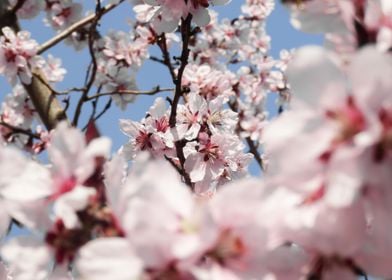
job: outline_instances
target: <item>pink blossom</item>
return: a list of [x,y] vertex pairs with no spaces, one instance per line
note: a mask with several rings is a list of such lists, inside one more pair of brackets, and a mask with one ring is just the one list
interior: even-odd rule
[[392,45],[392,22],[390,18],[392,14],[392,9],[391,5],[389,1],[381,0],[376,1],[369,1],[367,4],[365,19],[365,23],[370,32],[375,32],[377,37],[376,39],[378,47],[383,51],[387,51]]
[[238,122],[238,118],[237,113],[230,109],[224,109],[225,97],[220,96],[208,102],[208,110],[205,116],[206,121],[209,128],[212,133],[232,133],[235,129]]
[[51,26],[56,30],[60,30],[64,29],[74,23],[81,18],[82,9],[82,5],[78,3],[74,3],[72,1],[64,1],[48,0],[46,5],[46,9],[47,15],[46,20],[47,24]]
[[4,264],[2,261],[0,264],[0,275],[1,279],[7,280],[11,280],[12,279],[8,269]]
[[120,120],[120,125],[123,133],[130,137],[130,141],[125,145],[123,146],[122,151],[126,157],[131,158],[135,157],[136,153],[140,151],[149,151],[154,156],[159,157],[165,155],[169,156],[172,154],[174,145],[169,123],[169,118],[165,106],[165,102],[162,98],[158,98],[150,109],[146,118],[142,120],[142,123],[135,122],[130,120]]
[[103,58],[106,60],[114,60],[117,64],[121,64],[124,66],[131,67],[136,70],[142,65],[143,60],[147,58],[148,54],[147,50],[149,42],[145,38],[141,37],[136,37],[132,34],[128,34],[119,31],[117,32],[112,31],[107,36],[103,38],[103,42],[100,44],[104,44],[102,52]]
[[243,6],[242,7],[242,12],[247,15],[251,17],[256,17],[260,19],[264,19],[271,13],[274,8],[274,1],[270,0],[247,0]]
[[157,7],[151,19],[150,19],[153,27],[157,33],[170,32],[174,31],[177,27],[181,19],[185,19],[190,13],[193,17],[193,19],[197,25],[202,26],[206,25],[210,21],[210,17],[208,13],[207,7],[211,4],[216,5],[221,5],[226,4],[230,2],[230,0],[192,0],[188,1],[176,0],[145,0],[144,2],[149,5]]
[[148,48],[150,43],[149,39],[151,39],[144,28],[137,27],[135,33],[129,34],[122,32],[116,32],[112,31],[106,36],[99,40],[96,47],[97,65],[97,77],[94,82],[99,86],[103,86],[104,90],[110,93],[114,93],[111,96],[117,105],[124,111],[127,105],[135,100],[135,96],[131,94],[121,94],[121,91],[132,90],[136,90],[137,88],[134,76],[136,71],[141,67],[145,59],[148,58]]
[[[309,260],[305,253],[299,248],[287,246],[272,245],[270,240],[274,238],[268,228],[268,224],[265,220],[268,216],[260,215],[264,200],[268,197],[269,192],[259,180],[242,180],[228,185],[218,191],[208,205],[219,231],[216,240],[206,253],[206,262],[194,270],[197,279],[212,279],[216,280],[231,279],[299,279],[303,269]],[[279,263],[285,258],[285,266]]]
[[[93,176],[97,166],[97,160],[107,157],[110,147],[110,142],[104,138],[93,139],[87,147],[83,134],[76,129],[69,128],[66,123],[61,123],[52,134],[48,148],[49,158],[52,165],[50,169],[34,161],[24,157],[12,148],[1,148],[4,165],[0,165],[0,169],[3,174],[0,186],[2,195],[7,198],[10,204],[8,213],[23,224],[34,229],[41,227],[41,230],[50,226],[48,216],[41,216],[42,212],[48,211],[52,208],[56,218],[62,218],[67,228],[73,228],[79,226],[79,220],[75,212],[85,209],[90,199],[96,192],[93,186],[88,185],[88,179]],[[14,163],[11,167],[8,162]]]
[[[134,94],[121,93],[121,91],[125,91],[129,90],[132,91],[136,91],[137,89],[134,73],[130,74],[127,68],[121,67],[120,68],[114,65],[110,64],[104,64],[99,66],[99,71],[104,71],[98,74],[99,77],[96,82],[100,82],[106,92],[111,93],[111,97],[115,103],[121,110],[125,110],[128,104],[134,102],[136,98]],[[99,76],[102,75],[102,77]]]
[[83,278],[87,280],[90,279],[94,280],[115,279],[121,280],[136,279],[141,277],[143,270],[143,263],[136,255],[130,243],[124,238],[102,238],[90,242],[81,248],[77,262],[77,270]]
[[298,28],[306,32],[318,33],[331,32],[342,32],[347,31],[347,24],[350,20],[353,14],[351,1],[343,0],[344,1],[332,0],[318,0],[314,1],[307,1],[298,5],[294,4],[290,5],[292,12],[292,19],[291,21],[294,27]]
[[[362,50],[353,58],[347,72],[350,84],[348,88],[343,73],[327,53],[316,47],[310,47],[299,50],[288,69],[289,80],[294,94],[298,94],[298,98],[293,104],[293,110],[286,113],[268,128],[265,134],[266,147],[275,162],[270,164],[273,181],[291,190],[284,195],[291,205],[285,212],[284,239],[290,239],[308,250],[315,251],[327,259],[334,255],[355,261],[359,255],[362,259],[368,258],[360,254],[376,234],[385,234],[386,228],[377,233],[369,230],[382,214],[378,207],[385,204],[378,202],[377,207],[373,202],[374,196],[389,196],[384,180],[390,180],[385,168],[391,164],[388,150],[384,145],[385,132],[389,130],[389,125],[385,125],[384,118],[389,119],[390,102],[389,91],[391,84],[389,77],[392,73],[391,58],[369,47]],[[381,264],[385,258],[381,250],[378,255],[371,255],[380,262],[379,276],[383,276],[391,273]],[[375,62],[383,68],[382,72],[375,68],[364,75],[360,68]],[[282,161],[282,157],[295,159],[295,164],[286,160]],[[285,173],[285,178],[278,176],[281,171]],[[352,230],[349,240],[345,233]],[[305,76],[313,82],[303,82]],[[314,98],[316,94],[322,95],[319,99]],[[368,264],[360,263],[365,269]],[[289,199],[291,191],[292,200]]]
[[197,138],[199,132],[202,124],[203,118],[207,112],[207,103],[205,99],[199,95],[195,93],[190,93],[188,96],[188,101],[186,105],[182,105],[178,107],[177,126],[176,128],[179,138],[184,138],[190,140]]
[[203,65],[189,65],[184,72],[184,76],[183,85],[189,87],[191,91],[203,96],[206,100],[210,100],[215,98],[219,96],[227,98],[235,94],[232,88],[234,81],[234,76],[231,72],[227,71],[221,71],[213,68],[206,64]]
[[[13,88],[13,92],[5,97],[3,102],[1,105],[1,121],[13,126],[18,127],[25,129],[31,129],[33,121],[37,116],[35,110],[31,101],[22,85],[18,84]],[[7,141],[12,142],[19,144],[25,144],[28,137],[25,135],[18,135],[16,140],[14,136],[9,136],[10,129],[2,125],[0,129],[2,135]],[[17,143],[20,141],[22,143]]]
[[12,217],[29,228],[35,228],[39,226],[45,227],[49,219],[45,216],[39,217],[44,213],[42,203],[34,203],[39,199],[49,195],[50,191],[49,189],[51,183],[49,170],[37,163],[24,157],[21,152],[11,147],[5,147],[1,144],[0,149],[0,170],[1,174],[0,185],[0,195],[1,193],[0,206],[2,209],[2,217],[0,227],[0,236],[3,236],[7,230]]
[[55,58],[51,55],[49,53],[46,63],[43,65],[42,70],[43,73],[49,82],[53,83],[60,82],[62,81],[64,77],[67,72],[64,68],[61,68],[61,59],[57,58]]
[[85,186],[90,176],[93,176],[97,166],[97,160],[104,159],[108,156],[110,149],[110,143],[109,139],[103,137],[94,139],[87,145],[82,133],[76,129],[70,128],[69,128],[65,122],[59,124],[55,131],[51,134],[48,150],[49,158],[52,164],[51,170],[53,182],[51,197],[55,201],[54,208],[57,217],[62,218],[67,228],[72,228],[78,226],[78,219],[75,212],[82,210],[87,206],[89,198],[94,195],[96,191],[93,186]]
[[[188,270],[200,258],[202,253],[215,237],[214,227],[209,224],[211,219],[206,211],[199,208],[190,191],[181,183],[177,174],[168,164],[160,161],[154,162],[149,162],[139,157],[130,174],[125,179],[123,172],[118,170],[123,170],[124,162],[117,158],[107,166],[106,173],[111,179],[106,182],[111,205],[118,220],[125,233],[125,237],[122,242],[127,242],[143,262],[145,267],[152,277],[157,277],[173,270],[180,275]],[[163,174],[160,178],[153,178],[147,175],[158,170]],[[162,233],[157,236],[157,232]]]
[[[44,9],[45,5],[45,1],[43,0],[28,0],[24,2],[24,3],[17,13],[18,17],[25,19],[30,19],[35,17]],[[9,0],[10,3],[13,7],[17,2],[17,0]]]
[[215,190],[219,180],[225,178],[226,180],[230,180],[234,178],[234,174],[243,172],[247,167],[248,161],[241,157],[245,154],[241,151],[243,147],[239,141],[239,139],[228,134],[214,134],[211,136],[205,133],[199,133],[199,145],[188,144],[185,148],[186,154],[185,169],[189,174],[191,179],[195,184],[195,191],[199,194],[205,194]]
[[32,238],[30,238],[26,237],[18,237],[13,239],[1,248],[1,252],[2,256],[9,266],[9,269],[13,279],[34,279],[41,280],[48,279],[52,265],[51,262],[51,253],[48,247],[47,247],[39,240]]
[[38,46],[37,41],[30,39],[30,33],[26,31],[21,31],[16,34],[8,27],[4,27],[2,31],[4,35],[0,37],[0,73],[6,76],[10,82],[14,84],[16,81],[16,77],[19,76],[22,82],[30,85],[32,76],[31,68],[42,66],[42,61],[36,54]]

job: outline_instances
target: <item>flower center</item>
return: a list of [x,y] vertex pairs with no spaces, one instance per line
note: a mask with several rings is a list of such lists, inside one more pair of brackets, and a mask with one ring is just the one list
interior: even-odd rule
[[243,257],[247,250],[246,246],[243,241],[238,235],[234,234],[232,230],[226,229],[221,233],[217,243],[214,249],[210,252],[209,256],[214,259],[219,263],[224,265],[226,263],[231,260],[236,259]]

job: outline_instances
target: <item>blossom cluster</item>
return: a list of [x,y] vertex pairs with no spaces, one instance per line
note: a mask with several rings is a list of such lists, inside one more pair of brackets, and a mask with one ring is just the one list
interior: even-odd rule
[[327,34],[326,38],[338,53],[353,53],[359,47],[369,44],[375,44],[380,51],[386,51],[392,47],[392,28],[391,22],[392,10],[390,1],[386,0],[366,1],[354,1],[346,0],[342,1],[334,0],[327,1],[319,0],[314,0],[310,1],[303,1],[299,4],[294,4],[290,5],[292,9],[292,21],[294,26],[306,32],[325,33]]
[[[266,180],[275,186],[281,209],[285,212],[275,218],[281,222],[275,224],[276,238],[290,241],[313,253],[315,258],[313,272],[316,277],[336,279],[356,279],[358,271],[387,279],[392,273],[388,264],[389,237],[392,233],[388,215],[391,203],[390,186],[391,148],[391,91],[392,57],[385,47],[389,42],[381,34],[386,32],[375,9],[386,14],[387,1],[307,1],[298,6],[293,5],[293,20],[296,26],[308,31],[326,32],[326,38],[353,38],[350,45],[342,40],[337,44],[329,45],[329,49],[311,46],[298,49],[287,70],[287,74],[293,96],[290,110],[269,125],[264,132],[265,148],[271,159]],[[378,25],[369,26],[369,18],[379,21]],[[327,17],[338,25],[327,23]]]
[[97,42],[96,53],[98,68],[98,73],[95,82],[97,85],[103,87],[103,90],[110,93],[119,93],[111,95],[114,101],[121,109],[125,109],[128,103],[134,101],[135,96],[131,94],[121,94],[127,90],[136,90],[135,73],[142,65],[145,59],[149,57],[148,49],[150,42],[152,36],[147,28],[141,26],[137,26],[134,34],[126,34],[120,31],[112,31],[106,36]]
[[61,60],[55,58],[50,54],[46,62],[41,56],[37,55],[38,43],[34,40],[30,38],[30,33],[26,31],[22,31],[15,33],[10,27],[4,27],[2,30],[3,36],[0,36],[0,73],[6,76],[10,82],[10,83],[16,85],[18,76],[23,84],[30,84],[33,76],[32,71],[38,69],[40,69],[44,75],[48,80],[48,82],[53,83],[61,81],[66,73],[65,69],[61,68]]
[[[212,5],[229,4],[229,0],[131,0],[137,20],[130,22],[130,32],[111,30],[104,34],[98,24],[106,12],[125,2],[120,0],[97,1],[93,19],[69,33],[66,40],[77,48],[87,46],[91,61],[83,87],[57,93],[52,84],[61,81],[66,72],[61,66],[61,61],[49,55],[46,63],[40,56],[40,48],[27,31],[16,31],[4,26],[0,40],[0,71],[14,86],[13,92],[2,102],[0,116],[0,279],[27,280],[115,279],[190,280],[257,280],[333,279],[354,280],[367,275],[388,279],[392,277],[390,261],[392,226],[390,217],[392,201],[392,102],[391,5],[389,0],[366,1],[332,0],[283,1],[291,11],[293,26],[304,31],[325,33],[326,46],[309,46],[294,50],[282,50],[278,59],[270,56],[271,39],[266,31],[266,20],[276,4],[273,0],[244,0],[239,17],[224,20],[210,9]],[[120,119],[120,129],[130,139],[113,155],[110,139],[100,134],[95,123],[109,108],[112,100],[123,110],[140,94],[159,94],[160,86],[151,91],[138,91],[135,76],[148,59],[164,67],[173,82],[170,95],[157,97],[142,120]],[[60,33],[82,19],[83,5],[70,0],[10,1],[10,6],[19,18],[30,19],[45,11],[47,24]],[[73,119],[58,121],[53,130],[33,127],[48,117],[34,102],[34,86],[29,86],[38,71],[51,99],[77,92],[76,106]],[[79,130],[78,121],[84,105],[91,101],[93,109],[86,125]],[[251,178],[248,168],[254,159],[262,171],[262,178]],[[109,106],[97,114],[97,103],[101,96],[107,96]],[[277,101],[274,110],[266,105],[270,99]],[[16,228],[27,234],[13,236]]]
[[[33,105],[26,92],[20,84],[14,87],[12,94],[8,95],[2,104],[0,118],[2,124],[6,123],[7,124],[13,127],[18,127],[22,129],[30,129],[32,124],[33,120],[36,116]],[[22,143],[25,142],[27,135],[14,135],[12,129],[5,126],[1,126],[0,131],[1,131],[0,135],[9,142],[13,142],[14,139],[9,138],[18,138]]]
[[[269,38],[265,32],[265,19],[272,12],[273,1],[263,1],[259,3],[247,2],[243,5],[244,14],[232,21],[224,19],[219,23],[217,14],[210,10],[211,19],[208,24],[200,27],[200,31],[195,34],[190,44],[189,62],[184,71],[181,85],[184,103],[177,106],[174,122],[170,123],[173,108],[166,109],[165,101],[159,97],[141,122],[126,120],[121,121],[122,130],[130,139],[129,143],[123,146],[122,153],[128,158],[134,158],[139,151],[148,151],[156,158],[166,158],[189,175],[189,182],[198,194],[208,196],[215,192],[216,188],[232,180],[247,176],[246,169],[253,156],[243,151],[245,146],[241,141],[246,139],[252,145],[253,151],[259,158],[259,164],[263,165],[263,160],[257,151],[262,142],[261,135],[266,122],[265,103],[268,95],[272,92],[282,97],[288,94],[284,73],[289,57],[285,60],[275,60],[268,55],[269,47]],[[167,37],[163,42],[153,20],[149,28],[154,30],[150,35],[150,42],[156,42],[164,53],[169,46],[177,41],[167,42]],[[141,24],[149,19],[149,5],[136,5],[134,9]],[[255,15],[252,12],[257,5],[264,8],[264,13]],[[180,144],[185,159],[182,163],[177,151]]]
[[[391,234],[391,225],[384,218],[390,210],[390,181],[391,153],[390,138],[391,102],[390,91],[392,87],[389,77],[392,73],[392,59],[389,54],[382,54],[373,47],[366,47],[357,52],[344,71],[334,62],[334,54],[329,53],[319,47],[307,47],[297,51],[288,73],[291,89],[296,98],[293,102],[291,111],[286,112],[266,129],[264,134],[265,146],[270,158],[268,179],[282,192],[280,202],[281,208],[285,213],[275,235],[300,245],[317,255],[319,264],[327,266],[318,274],[327,275],[332,273],[341,279],[356,279],[354,273],[350,272],[348,262],[372,275],[389,278],[391,272],[388,260],[386,237]],[[362,73],[363,66],[377,63],[379,68]]]
[[12,83],[16,83],[16,78],[18,75],[23,83],[30,84],[32,75],[31,68],[37,67],[41,67],[43,63],[39,56],[36,56],[38,45],[35,40],[30,39],[30,34],[26,31],[22,31],[17,34],[9,27],[4,27],[2,30],[3,36],[0,37],[0,73],[7,76],[8,80]]
[[232,0],[192,0],[188,1],[174,0],[147,0],[135,9],[145,12],[146,20],[151,21],[151,25],[157,33],[172,32],[177,28],[181,20],[185,19],[190,15],[196,24],[200,26],[204,26],[208,24],[210,20],[209,12],[207,8],[211,5],[219,5],[226,4]]
[[[8,273],[12,279],[59,279],[73,279],[66,265],[74,262],[72,274],[84,279],[136,279],[145,277],[149,279],[234,279],[241,279],[263,275],[279,275],[283,267],[273,259],[279,259],[286,253],[297,258],[296,264],[304,264],[307,258],[304,252],[294,246],[268,246],[272,239],[263,223],[263,213],[260,201],[265,194],[261,184],[255,180],[246,180],[223,189],[212,200],[206,201],[195,197],[168,163],[161,161],[150,161],[147,154],[141,155],[128,172],[124,159],[118,155],[106,162],[110,142],[104,137],[94,138],[89,142],[82,133],[62,122],[51,135],[48,150],[51,165],[47,166],[26,158],[14,148],[2,145],[0,149],[2,178],[0,182],[2,217],[2,234],[6,232],[9,219],[15,219],[34,232],[35,237],[16,237],[1,248],[2,258],[7,264]],[[292,273],[300,274],[299,267],[293,266]],[[158,172],[162,175],[153,179],[149,176]],[[16,179],[14,172],[19,172]]]
[[[37,17],[43,10],[46,14],[45,23],[57,31],[64,30],[79,20],[83,17],[82,13],[83,5],[72,0],[26,0],[17,12],[17,16],[23,19],[31,19]],[[82,38],[86,30],[79,30],[72,33],[70,37],[66,40],[70,43],[77,49],[79,49],[85,45],[86,40]],[[11,7],[17,5],[18,1],[16,0],[10,0],[9,3]]]
[[177,124],[176,128],[171,128],[169,122],[169,112],[165,107],[165,101],[160,98],[156,99],[155,103],[148,112],[147,116],[141,123],[128,120],[121,120],[122,131],[132,139],[123,147],[122,152],[126,157],[134,157],[139,151],[149,151],[155,158],[167,158],[175,164],[179,165],[176,153],[175,141],[182,141],[184,145],[184,154],[186,159],[184,163],[185,170],[188,174],[196,192],[201,195],[208,195],[214,192],[216,187],[233,179],[245,176],[247,166],[252,158],[252,155],[243,152],[244,146],[238,137],[233,133],[237,123],[236,118],[236,113],[229,109],[223,109],[222,98],[216,98],[209,101],[192,91],[188,96],[188,100],[186,104],[178,107]]

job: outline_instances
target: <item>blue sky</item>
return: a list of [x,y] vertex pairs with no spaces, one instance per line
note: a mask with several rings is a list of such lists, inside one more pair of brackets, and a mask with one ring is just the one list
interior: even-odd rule
[[[278,58],[280,50],[295,48],[308,44],[321,44],[321,37],[302,33],[293,29],[289,23],[289,16],[287,10],[277,1],[276,7],[273,13],[269,18],[267,22],[267,28],[268,32],[272,38],[272,48],[271,55]],[[143,117],[155,98],[156,97],[139,97],[135,103],[129,105],[128,109],[122,112],[113,106],[110,112],[97,123],[103,134],[111,137],[113,141],[113,148],[117,149],[128,139],[119,131],[118,118],[124,118],[138,120]],[[61,44],[47,51],[44,55],[45,57],[49,53],[61,58],[65,67],[68,71],[65,80],[57,86],[57,89],[66,89],[70,87],[78,86],[82,85],[86,69],[89,62],[87,51],[76,52],[70,47]],[[147,61],[137,76],[137,84],[140,89],[146,90],[158,85],[171,87],[169,76],[165,68],[158,64]],[[124,3],[105,18],[101,26],[103,33],[110,29],[118,29],[127,30],[129,21],[133,18],[132,6],[128,3]],[[22,21],[23,28],[32,32],[32,37],[41,43],[53,36],[54,32],[43,24],[43,16],[31,21]],[[221,17],[226,17],[233,18],[238,16],[240,8],[244,1],[240,0],[233,0],[229,5],[213,7],[219,12]],[[1,99],[11,90],[4,78],[0,77]],[[101,106],[105,103],[102,99]],[[87,105],[88,111],[91,106]],[[77,95],[80,93],[73,93]]]

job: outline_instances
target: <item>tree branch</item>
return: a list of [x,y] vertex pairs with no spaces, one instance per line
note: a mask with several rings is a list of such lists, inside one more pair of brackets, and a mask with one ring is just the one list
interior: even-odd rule
[[158,39],[157,43],[162,53],[163,58],[162,60],[156,59],[153,57],[149,58],[154,61],[159,62],[167,66],[168,69],[170,74],[174,84],[177,78],[175,73],[174,68],[171,62],[170,55],[167,45],[166,38],[165,34],[163,33],[162,35],[158,37]]
[[126,90],[120,90],[112,92],[106,92],[97,94],[86,98],[86,101],[97,99],[104,96],[110,96],[118,94],[123,95],[121,94],[128,95],[154,95],[161,92],[173,91],[175,89],[169,88],[164,88],[162,89],[158,86],[150,90],[146,91]]
[[35,139],[40,139],[40,138],[39,134],[32,132],[34,131],[24,129],[22,128],[11,125],[3,121],[0,121],[0,126],[6,127],[7,128],[11,130],[12,130],[12,134],[23,134]]
[[67,119],[66,114],[64,110],[55,96],[51,90],[41,81],[45,79],[40,71],[34,71],[32,81],[29,85],[23,84],[34,106],[42,121],[48,130],[54,129],[59,121]]
[[77,104],[73,121],[73,125],[76,126],[78,125],[78,121],[80,117],[84,103],[87,101],[88,94],[93,85],[95,80],[98,67],[95,52],[94,45],[94,41],[93,34],[96,32],[98,23],[103,15],[104,8],[101,7],[100,0],[98,0],[96,5],[96,9],[92,24],[89,29],[88,45],[90,54],[92,60],[92,64],[90,77],[85,87],[85,90],[79,100]]
[[110,4],[102,8],[100,12],[98,14],[97,12],[90,15],[86,17],[75,23],[57,35],[41,45],[38,50],[37,54],[41,54],[50,48],[54,46],[82,27],[90,23],[94,22],[97,18],[98,16],[100,17],[105,14],[117,7],[117,6],[123,2],[125,0],[121,0],[118,4]]
[[[253,153],[254,158],[259,166],[262,172],[266,170],[266,167],[262,158],[259,152],[258,147],[259,149],[258,144],[255,143],[250,137],[246,137],[245,140],[249,148],[249,151],[252,155]],[[228,104],[230,108],[230,109],[239,114],[240,114],[237,101],[233,102],[229,102]],[[241,126],[239,121],[237,125],[237,130],[240,131],[244,131],[244,130]]]
[[177,107],[180,99],[183,93],[182,90],[182,79],[186,66],[187,66],[190,52],[189,47],[189,42],[191,31],[191,24],[192,16],[190,13],[185,20],[182,20],[181,28],[182,38],[183,43],[182,44],[181,64],[176,78],[174,80],[175,86],[176,86],[174,99],[173,100],[170,117],[169,121],[170,127],[175,127],[176,123]]
[[250,137],[246,137],[245,139],[249,148],[249,152],[253,154],[254,158],[258,164],[261,170],[264,171],[265,171],[265,166],[260,154],[258,150],[258,147]]
[[[175,90],[175,95],[173,99],[169,121],[170,128],[175,128],[176,124],[177,109],[180,99],[183,95],[182,84],[182,79],[186,66],[187,66],[190,52],[189,48],[189,44],[191,33],[191,24],[192,16],[193,15],[189,14],[186,19],[182,19],[181,25],[182,43],[181,64],[176,78],[173,70],[172,76],[176,87]],[[181,140],[175,142],[177,156],[180,162],[183,177],[185,182],[188,186],[192,187],[192,183],[190,178],[185,169],[184,165],[186,160],[184,154],[183,149],[186,143]],[[164,56],[165,58],[165,52],[163,52]]]

